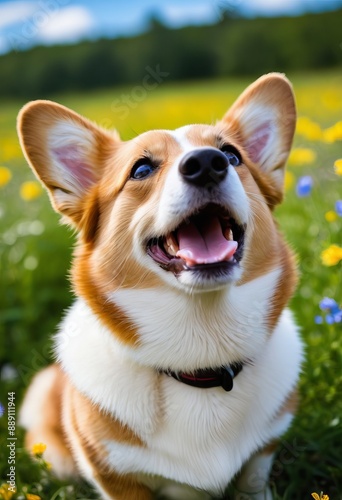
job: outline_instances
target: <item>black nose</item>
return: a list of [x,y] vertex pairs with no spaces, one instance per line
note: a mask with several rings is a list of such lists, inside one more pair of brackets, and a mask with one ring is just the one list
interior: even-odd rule
[[227,174],[229,163],[227,157],[220,150],[212,148],[205,148],[192,151],[186,154],[182,159],[179,165],[179,172],[185,181],[191,184],[202,187],[210,187],[219,183],[224,180]]

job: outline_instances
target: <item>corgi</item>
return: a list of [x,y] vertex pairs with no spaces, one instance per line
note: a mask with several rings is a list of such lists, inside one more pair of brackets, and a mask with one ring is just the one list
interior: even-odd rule
[[233,482],[236,500],[261,500],[273,498],[268,480],[278,439],[289,426],[297,407],[297,384],[303,356],[299,330],[286,304],[295,291],[297,276],[295,257],[278,230],[272,210],[283,199],[285,166],[292,143],[296,120],[295,102],[291,84],[283,74],[273,73],[260,77],[244,91],[220,121],[213,125],[189,124],[175,130],[150,130],[128,141],[121,141],[117,132],[107,131],[58,103],[40,100],[26,104],[18,116],[18,131],[23,152],[32,169],[48,191],[54,209],[77,230],[78,238],[72,269],[72,285],[77,298],[62,320],[54,341],[57,362],[35,375],[21,406],[20,423],[26,430],[26,446],[39,442],[47,444],[46,457],[58,477],[81,476],[95,486],[102,500],[148,500],[155,498],[190,500],[222,497],[228,485]]

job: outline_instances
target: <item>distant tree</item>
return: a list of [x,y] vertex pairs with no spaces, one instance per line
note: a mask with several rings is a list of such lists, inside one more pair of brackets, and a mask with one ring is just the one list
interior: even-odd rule
[[237,16],[234,10],[225,8],[222,2],[223,10],[218,15],[217,24],[199,27],[192,26],[180,29],[171,29],[165,26],[162,20],[154,13],[150,16],[148,30],[143,34],[130,38],[104,39],[93,42],[85,41],[75,45],[47,47],[39,47],[21,52],[13,52],[0,56],[0,97],[38,98],[49,97],[57,92],[72,90],[80,91],[122,84],[136,84],[142,81],[148,67],[157,68],[169,74],[168,80],[176,80],[235,75],[253,75],[275,70],[283,71],[341,66],[341,39],[342,9],[321,14],[309,14],[297,17],[267,18],[248,19]]

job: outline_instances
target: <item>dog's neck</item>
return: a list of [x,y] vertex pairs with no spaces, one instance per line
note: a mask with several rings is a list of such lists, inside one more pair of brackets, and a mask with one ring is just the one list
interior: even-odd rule
[[277,269],[265,275],[241,286],[232,286],[223,291],[190,295],[166,288],[145,290],[129,289],[122,289],[110,295],[109,300],[113,301],[130,319],[138,327],[139,345],[135,348],[129,348],[133,358],[143,365],[152,366],[176,371],[188,371],[230,364],[247,359],[253,359],[262,347],[269,334],[267,321],[273,294],[281,271]]

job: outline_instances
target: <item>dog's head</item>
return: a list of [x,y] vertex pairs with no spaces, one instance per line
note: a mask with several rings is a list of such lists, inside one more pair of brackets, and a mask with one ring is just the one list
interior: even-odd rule
[[292,89],[287,79],[278,73],[262,76],[246,90],[216,125],[189,125],[173,131],[163,130],[148,131],[127,142],[121,141],[116,133],[105,131],[67,108],[48,101],[35,101],[25,106],[19,115],[19,134],[26,157],[36,174],[48,190],[54,208],[78,229],[80,235],[73,278],[78,292],[89,297],[104,297],[119,288],[144,289],[166,285],[187,293],[211,291],[245,283],[268,272],[287,259],[286,248],[279,236],[272,215],[272,208],[282,200],[285,165],[293,138],[296,114]]

